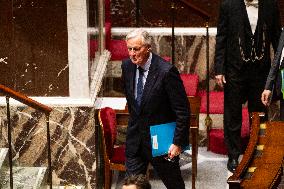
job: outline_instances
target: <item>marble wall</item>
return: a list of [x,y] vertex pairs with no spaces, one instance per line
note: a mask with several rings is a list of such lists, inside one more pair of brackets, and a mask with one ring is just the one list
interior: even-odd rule
[[[53,185],[64,185],[68,184],[83,185],[89,188],[95,188],[95,139],[94,134],[95,130],[94,123],[94,108],[90,107],[53,107],[50,117],[51,143],[53,175]],[[47,166],[47,154],[46,131],[46,119],[44,114],[31,108],[23,106],[11,106],[11,112],[13,159],[14,166]],[[1,124],[0,141],[1,147],[7,147],[7,128],[6,107],[0,107],[0,114]]]
[[66,1],[60,0],[36,0],[32,1],[28,0],[14,1],[5,0],[0,2],[0,57],[6,61],[0,61],[1,69],[0,83],[28,95],[41,96],[67,96],[69,92],[68,89],[68,67],[67,36],[67,26]]

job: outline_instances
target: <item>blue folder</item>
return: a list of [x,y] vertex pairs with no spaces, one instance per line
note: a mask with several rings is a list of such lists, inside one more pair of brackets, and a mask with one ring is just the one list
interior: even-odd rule
[[[170,147],[173,142],[173,139],[176,126],[176,122],[172,122],[168,123],[150,126],[151,141],[152,147],[152,156],[155,157],[163,155],[168,154],[169,147]],[[188,146],[184,148],[182,149],[184,150],[189,149],[189,146]]]

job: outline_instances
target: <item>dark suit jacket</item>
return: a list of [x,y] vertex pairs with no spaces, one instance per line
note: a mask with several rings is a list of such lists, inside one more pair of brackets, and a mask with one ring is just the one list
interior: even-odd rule
[[217,28],[215,59],[215,74],[218,75],[220,74],[232,77],[240,70],[244,63],[241,57],[241,49],[242,49],[245,57],[248,58],[251,54],[252,41],[251,38],[255,38],[256,54],[259,55],[263,49],[263,45],[265,44],[264,55],[259,65],[263,71],[264,78],[266,77],[270,68],[270,44],[272,43],[274,49],[276,50],[281,30],[279,19],[279,13],[277,3],[275,0],[259,0],[259,7],[258,22],[254,37],[251,29],[245,5],[244,0],[223,0],[220,9],[219,22]]
[[[273,88],[275,88],[274,92],[276,93],[275,96],[279,97],[281,94],[281,77],[279,69],[280,63],[283,60],[279,60],[281,59],[282,50],[284,46],[284,31],[282,31],[278,46],[274,59],[272,63],[271,68],[268,75],[265,87],[265,89],[273,91]],[[282,69],[284,65],[281,65]]]
[[173,143],[180,146],[188,145],[189,131],[189,116],[190,114],[189,105],[183,84],[176,67],[167,62],[160,57],[152,53],[152,59],[143,92],[142,100],[140,108],[137,107],[134,94],[135,80],[135,75],[137,67],[136,65],[132,63],[130,59],[124,60],[122,64],[122,78],[124,83],[124,87],[130,115],[127,132],[126,141],[126,157],[133,157],[139,153],[138,150],[142,150],[145,157],[150,158],[152,157],[151,152],[150,126],[153,125],[176,121],[177,124],[174,136]]

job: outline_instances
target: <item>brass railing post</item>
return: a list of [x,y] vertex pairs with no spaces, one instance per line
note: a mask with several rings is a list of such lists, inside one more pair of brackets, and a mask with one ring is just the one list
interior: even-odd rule
[[48,154],[48,176],[50,184],[50,189],[52,189],[52,170],[51,155],[51,141],[50,134],[49,119],[49,115],[51,114],[47,113],[45,114],[46,116],[46,120],[47,130],[47,134],[46,132],[47,136]]
[[104,163],[102,149],[102,145],[101,141],[102,139],[101,132],[102,132],[99,124],[98,117],[98,110],[95,110],[95,147],[96,168],[96,189],[103,189],[104,187]]
[[10,188],[13,189],[13,175],[12,160],[13,156],[12,158],[12,133],[11,135],[12,130],[11,128],[10,111],[9,96],[6,96],[7,112],[8,129],[8,138],[9,154],[9,163],[10,179]]
[[172,55],[171,60],[172,58],[172,64],[175,64],[175,30],[174,32],[175,28],[175,9],[176,9],[175,5],[174,0],[172,0],[171,7],[171,13],[172,29],[172,36],[171,40],[172,50]]
[[207,19],[206,24],[206,101],[207,105],[206,109],[207,115],[205,119],[205,124],[207,131],[207,151],[209,148],[209,140],[210,140],[208,135],[210,130],[212,126],[212,120],[209,114],[209,108],[210,100],[209,96],[210,88],[210,74],[209,57],[209,22]]

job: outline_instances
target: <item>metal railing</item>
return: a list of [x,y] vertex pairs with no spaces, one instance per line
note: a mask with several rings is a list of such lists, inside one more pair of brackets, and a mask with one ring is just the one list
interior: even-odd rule
[[53,109],[36,101],[22,94],[0,84],[0,92],[6,95],[7,113],[8,129],[8,138],[9,154],[9,158],[10,184],[10,188],[13,189],[13,179],[12,152],[12,132],[10,114],[10,103],[9,99],[12,98],[28,106],[45,113],[46,117],[47,133],[46,132],[48,147],[48,168],[49,172],[48,176],[50,184],[50,189],[52,189],[52,175],[51,154],[51,145],[50,138],[49,117],[50,113]]

